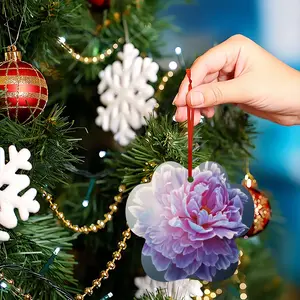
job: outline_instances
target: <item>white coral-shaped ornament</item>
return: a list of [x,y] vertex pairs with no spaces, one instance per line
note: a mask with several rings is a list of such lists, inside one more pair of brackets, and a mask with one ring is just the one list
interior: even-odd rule
[[[40,205],[35,199],[37,192],[35,188],[30,188],[21,195],[18,195],[31,184],[28,176],[24,174],[17,174],[17,170],[31,170],[33,165],[28,161],[31,155],[30,150],[23,148],[18,152],[15,146],[11,145],[9,148],[9,161],[5,163],[5,151],[0,146],[0,225],[6,228],[11,229],[17,226],[18,220],[14,210],[17,207],[21,220],[26,221],[29,217],[29,213],[36,213],[39,211]],[[0,231],[0,241],[7,241],[10,237],[8,233],[4,231]]]
[[98,116],[95,121],[98,126],[101,126],[104,131],[112,131],[114,135],[114,139],[122,146],[127,146],[135,136],[135,131],[146,124],[145,119],[149,119],[151,114],[155,115],[154,109],[157,105],[157,101],[153,97],[155,90],[148,82],[156,82],[159,66],[148,57],[143,58],[139,56],[139,50],[135,48],[132,44],[128,43],[124,45],[123,52],[119,52],[118,56],[121,61],[115,61],[112,65],[108,65],[105,69],[98,74],[101,80],[98,86],[98,91],[102,103],[105,107],[101,106],[97,108]]
[[186,279],[170,282],[162,282],[156,281],[147,276],[143,277],[136,277],[134,281],[135,284],[138,289],[135,295],[137,297],[141,297],[149,292],[156,294],[159,290],[163,290],[166,295],[172,299],[177,300],[191,300],[197,297],[202,297],[203,293],[201,289],[202,285],[199,280],[194,280]]

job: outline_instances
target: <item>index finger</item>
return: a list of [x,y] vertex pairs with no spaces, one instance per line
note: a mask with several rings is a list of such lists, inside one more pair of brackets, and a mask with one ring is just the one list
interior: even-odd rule
[[[206,77],[212,74],[217,73],[222,70],[224,70],[227,72],[233,72],[236,62],[238,58],[240,46],[235,43],[231,43],[230,39],[214,47],[198,58],[196,59],[191,68],[191,74],[193,82],[193,88],[200,85],[204,83],[210,83],[205,81]],[[179,91],[173,103],[177,106],[186,106],[186,96],[188,92],[189,81],[186,75],[180,86]]]

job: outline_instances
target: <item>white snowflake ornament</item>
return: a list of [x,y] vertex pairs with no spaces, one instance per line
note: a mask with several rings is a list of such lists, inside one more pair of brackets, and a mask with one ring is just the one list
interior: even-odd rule
[[[22,149],[18,152],[15,146],[11,145],[9,148],[9,161],[5,164],[5,151],[0,146],[0,225],[10,229],[16,227],[18,221],[14,211],[17,207],[21,220],[26,221],[29,217],[29,213],[36,213],[39,211],[40,205],[35,199],[37,192],[33,187],[28,190],[21,196],[18,194],[30,185],[30,180],[28,176],[23,174],[15,174],[19,170],[31,170],[32,166],[30,162],[28,161],[31,155],[30,151],[27,149]],[[8,233],[4,231],[0,231],[0,241],[7,241],[10,237]]]
[[161,282],[153,280],[150,277],[146,276],[144,277],[139,277],[135,278],[134,282],[138,289],[135,295],[136,297],[140,297],[146,294],[146,292],[155,293],[160,289],[164,290],[167,296],[175,300],[193,300],[193,298],[198,296],[201,297],[204,295],[201,289],[202,285],[199,280],[194,280],[186,279],[170,282]]
[[105,131],[112,131],[114,135],[114,139],[122,146],[128,145],[135,136],[135,131],[145,125],[146,125],[145,118],[148,119],[151,114],[155,115],[154,109],[157,105],[157,101],[153,97],[155,90],[148,82],[156,82],[159,68],[158,64],[154,62],[148,57],[143,58],[139,56],[139,50],[135,48],[132,44],[128,43],[124,45],[123,52],[119,52],[118,56],[121,61],[115,61],[112,65],[108,65],[104,70],[98,74],[101,80],[98,86],[98,91],[102,104],[107,107],[97,107],[98,116],[95,121],[97,125],[101,127]]

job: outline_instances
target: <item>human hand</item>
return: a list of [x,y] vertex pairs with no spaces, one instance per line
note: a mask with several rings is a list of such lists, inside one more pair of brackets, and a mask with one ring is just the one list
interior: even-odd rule
[[189,81],[187,75],[182,82],[177,95],[174,100],[173,104],[177,106],[175,118],[179,122],[187,121],[187,105],[195,109],[195,124],[199,123],[202,114],[209,118],[214,115],[214,106],[227,103],[237,104],[240,108],[249,113],[286,126],[300,124],[300,73],[283,63],[251,40],[241,35],[236,35],[223,42],[196,59],[191,68],[191,72],[193,83],[193,88],[189,93],[188,90]]

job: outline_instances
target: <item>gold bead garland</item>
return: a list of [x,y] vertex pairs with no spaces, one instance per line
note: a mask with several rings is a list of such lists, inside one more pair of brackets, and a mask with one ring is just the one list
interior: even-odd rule
[[114,52],[119,46],[119,45],[124,43],[124,37],[123,39],[122,37],[118,39],[116,43],[114,43],[112,47],[107,49],[102,53],[98,55],[94,56],[83,56],[75,51],[74,49],[67,44],[63,38],[59,38],[58,41],[63,48],[67,50],[67,51],[74,59],[79,61],[85,64],[96,64],[100,62],[102,62]]
[[163,91],[167,82],[168,82],[171,77],[173,77],[174,73],[173,71],[168,71],[162,78],[162,79],[159,85],[158,84],[158,89],[154,97],[157,98],[159,94],[159,93]]
[[141,183],[147,183],[151,181],[152,179],[153,174],[154,170],[154,168],[158,165],[154,162],[146,162],[145,165],[144,169],[143,167],[143,172],[147,174],[141,179]]
[[113,258],[111,261],[107,262],[106,266],[107,268],[106,269],[101,271],[100,274],[99,278],[94,279],[92,282],[92,286],[90,287],[86,287],[83,294],[78,294],[75,296],[75,300],[83,300],[86,296],[90,296],[92,295],[95,288],[97,288],[101,287],[102,280],[106,279],[109,277],[109,273],[110,271],[115,269],[116,265],[116,261],[121,259],[121,252],[127,248],[127,246],[126,241],[130,239],[131,237],[131,233],[130,228],[129,228],[122,232],[123,239],[118,243],[118,250],[114,252],[112,256]]
[[20,287],[16,287],[14,284],[14,280],[5,278],[4,274],[2,273],[0,273],[0,281],[2,282],[6,282],[10,285],[13,286],[14,290],[18,295],[23,297],[24,300],[31,300],[33,299],[31,295],[27,293],[26,292],[26,295]]
[[44,189],[43,191],[42,189],[43,197],[45,197],[49,204],[50,209],[51,209],[58,219],[62,222],[64,226],[70,229],[75,232],[83,233],[88,234],[91,232],[95,233],[102,229],[104,229],[107,223],[112,220],[112,217],[115,212],[117,212],[118,208],[118,204],[122,202],[123,197],[123,193],[124,193],[126,189],[126,185],[120,185],[119,188],[119,194],[117,194],[114,198],[115,202],[109,206],[110,211],[105,214],[104,216],[104,220],[98,220],[97,219],[96,224],[90,224],[89,226],[85,225],[83,226],[73,225],[71,221],[66,219],[63,213],[58,210],[58,208],[59,208],[57,204],[53,202],[53,198],[51,194],[47,193]]

